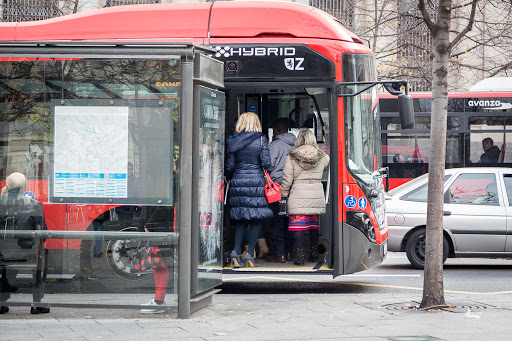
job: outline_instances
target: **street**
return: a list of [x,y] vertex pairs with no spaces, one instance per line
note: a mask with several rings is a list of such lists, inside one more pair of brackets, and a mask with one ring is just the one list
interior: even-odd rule
[[[276,293],[395,293],[418,292],[418,299],[421,299],[423,283],[423,271],[413,268],[407,259],[405,253],[396,253],[390,252],[383,264],[370,270],[355,274],[341,276],[335,279],[330,275],[289,275],[285,274],[245,275],[223,275],[223,294],[244,293],[263,293],[267,292]],[[489,295],[512,294],[512,260],[500,259],[457,258],[453,259],[448,258],[444,267],[444,287],[446,293],[478,295]]]

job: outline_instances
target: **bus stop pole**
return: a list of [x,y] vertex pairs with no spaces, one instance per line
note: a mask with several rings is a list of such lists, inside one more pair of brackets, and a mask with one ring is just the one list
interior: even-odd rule
[[180,172],[179,225],[180,223],[179,236],[178,283],[178,318],[183,319],[189,319],[191,311],[191,305],[190,301],[191,295],[191,240],[192,206],[192,180],[191,171],[193,164],[193,91],[193,61],[186,59],[182,59],[181,69],[182,73],[181,94],[180,98],[181,108],[180,125],[181,129],[180,136]]

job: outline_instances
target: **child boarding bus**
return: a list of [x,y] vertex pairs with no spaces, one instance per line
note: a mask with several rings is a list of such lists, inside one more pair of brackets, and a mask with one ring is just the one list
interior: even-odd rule
[[[506,145],[512,143],[512,93],[508,92],[481,91],[477,92],[448,92],[447,140],[446,145],[446,168],[469,167],[510,167],[512,163],[512,153]],[[432,93],[428,92],[409,93],[413,99],[415,118],[414,128],[401,130],[400,126],[397,99],[385,94],[381,94],[380,99],[383,165],[390,168],[390,189],[428,172],[429,164],[431,106]]]
[[[147,205],[167,205],[167,230],[180,234],[180,201],[192,192],[192,267],[214,271],[229,263],[225,255],[233,248],[234,230],[229,219],[229,206],[223,205],[218,185],[223,180],[224,145],[239,115],[245,112],[254,112],[259,116],[265,133],[272,139],[272,122],[280,117],[288,119],[290,131],[296,132],[305,127],[312,130],[320,148],[330,156],[330,170],[323,177],[328,212],[320,217],[321,262],[292,268],[304,272],[329,271],[335,276],[361,271],[379,265],[386,255],[388,232],[385,215],[380,120],[374,55],[358,37],[335,18],[313,7],[288,2],[217,2],[118,6],[35,22],[0,24],[0,94],[2,98],[1,179],[15,171],[25,173],[29,181],[27,190],[43,203],[45,227],[48,231],[95,232],[101,239],[47,239],[49,271],[92,278],[115,290],[132,280],[141,280],[143,275],[131,271],[130,266],[137,244],[107,236],[104,231],[135,231]],[[183,87],[179,77],[180,60],[166,59],[158,52],[163,45],[176,48],[190,43],[208,47],[211,58],[224,61],[223,92],[199,85],[193,94]],[[193,98],[197,117],[182,117],[182,106]],[[121,165],[122,170],[105,180],[97,169],[108,169],[115,164]],[[194,136],[181,135],[180,126],[194,121]],[[398,96],[403,82],[380,82]],[[83,201],[78,191],[88,193],[91,182],[95,188],[94,200]],[[280,265],[262,262],[254,271],[278,270]],[[193,157],[193,169],[180,169],[183,159]],[[192,142],[192,154],[185,153],[183,142],[188,137]],[[191,175],[193,180],[191,190],[182,184]],[[108,193],[110,186],[118,186],[119,195]],[[170,171],[173,176],[163,177],[158,169]],[[170,153],[173,158],[171,164],[161,164]],[[116,128],[109,128],[113,121],[124,122]],[[163,191],[169,177],[172,190]],[[290,265],[283,264],[281,271],[290,271]],[[209,69],[197,69],[198,74],[209,73]],[[172,146],[167,146],[164,138],[170,138]],[[104,184],[108,188],[102,197],[101,191]],[[101,165],[96,158],[109,160]],[[74,144],[77,152],[69,149]]]

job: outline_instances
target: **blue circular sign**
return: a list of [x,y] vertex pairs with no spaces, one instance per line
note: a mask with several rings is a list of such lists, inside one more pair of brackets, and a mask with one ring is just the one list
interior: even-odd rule
[[29,198],[35,199],[35,197],[34,193],[30,191],[26,191],[25,193],[24,191],[24,196],[31,197]]
[[357,199],[354,196],[350,195],[345,198],[344,202],[347,208],[353,208],[355,207],[357,203]]
[[361,197],[358,201],[358,204],[360,208],[364,210],[367,206],[367,199],[365,197]]

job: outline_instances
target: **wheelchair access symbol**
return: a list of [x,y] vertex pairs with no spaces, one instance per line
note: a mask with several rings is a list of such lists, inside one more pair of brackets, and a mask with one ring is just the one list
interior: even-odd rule
[[344,202],[347,208],[354,208],[356,206],[357,202],[356,198],[354,196],[350,195],[346,197]]
[[365,197],[361,197],[358,201],[358,204],[360,208],[364,210],[367,206],[367,199]]

